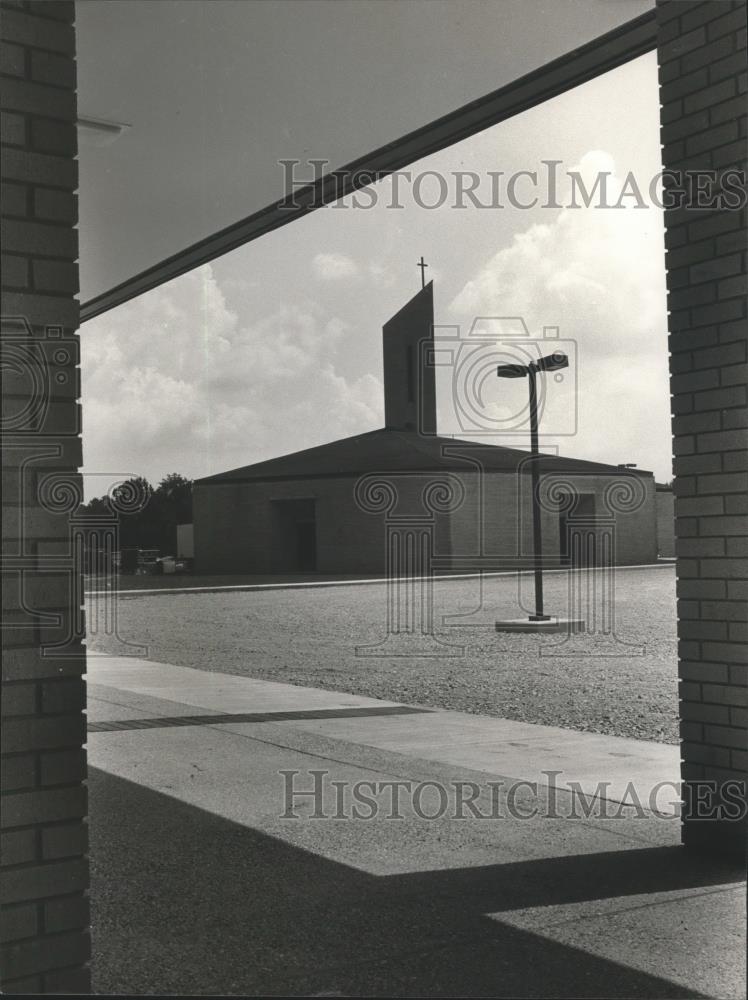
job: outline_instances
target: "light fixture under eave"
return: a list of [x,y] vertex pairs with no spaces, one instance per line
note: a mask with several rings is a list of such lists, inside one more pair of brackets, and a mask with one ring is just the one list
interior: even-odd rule
[[77,122],[78,133],[81,144],[99,147],[104,147],[112,144],[127,130],[131,128],[130,124],[111,121],[89,117],[78,117]]

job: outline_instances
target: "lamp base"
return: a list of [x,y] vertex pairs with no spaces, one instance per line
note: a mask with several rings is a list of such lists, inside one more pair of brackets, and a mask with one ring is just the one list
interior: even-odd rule
[[585,629],[585,621],[581,619],[568,619],[549,616],[531,616],[525,619],[519,619],[496,621],[495,628],[497,632],[506,633],[528,633],[547,634],[564,633],[568,634],[583,633]]

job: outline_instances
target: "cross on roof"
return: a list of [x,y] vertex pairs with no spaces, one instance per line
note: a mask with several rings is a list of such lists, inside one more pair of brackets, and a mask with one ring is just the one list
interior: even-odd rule
[[424,261],[423,255],[417,265],[421,270],[421,274],[422,288],[425,288],[425,270],[428,266]]

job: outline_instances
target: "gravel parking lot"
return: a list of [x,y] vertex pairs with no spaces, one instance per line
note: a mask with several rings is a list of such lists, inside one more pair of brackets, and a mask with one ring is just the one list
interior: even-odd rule
[[[448,579],[435,581],[435,633],[445,647],[438,656],[407,655],[407,650],[376,648],[386,634],[387,586],[383,583],[273,590],[121,595],[118,602],[118,638],[98,630],[96,608],[89,597],[89,650],[123,655],[125,642],[144,645],[150,659],[203,669],[336,690],[394,700],[582,730],[673,743],[677,741],[675,577],[673,566],[617,570],[615,576],[615,636],[603,635],[599,630],[571,638],[496,634],[495,619],[524,617],[519,600],[531,601],[531,577],[497,577],[478,579]],[[567,575],[550,573],[546,578],[546,607],[549,613],[567,615],[569,607]]]

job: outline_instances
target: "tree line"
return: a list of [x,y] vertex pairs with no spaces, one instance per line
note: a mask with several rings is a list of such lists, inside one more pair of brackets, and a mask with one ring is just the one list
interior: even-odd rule
[[117,485],[110,496],[98,497],[81,506],[81,514],[111,516],[113,508],[119,513],[119,548],[155,548],[165,555],[177,555],[176,525],[192,522],[192,481],[177,473],[171,473],[163,478],[155,488],[145,477],[134,477]]

